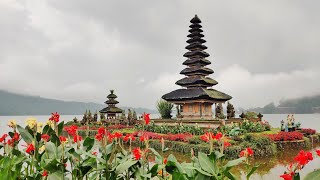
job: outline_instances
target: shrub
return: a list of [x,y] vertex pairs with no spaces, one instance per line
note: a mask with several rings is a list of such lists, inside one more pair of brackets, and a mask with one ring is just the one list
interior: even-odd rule
[[164,100],[161,100],[157,102],[157,110],[158,110],[160,114],[162,119],[171,119],[172,115],[171,116],[172,110],[174,105],[173,104],[168,102]]

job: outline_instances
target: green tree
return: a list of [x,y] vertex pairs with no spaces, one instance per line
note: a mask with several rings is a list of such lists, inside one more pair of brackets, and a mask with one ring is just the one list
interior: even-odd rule
[[130,122],[133,118],[133,117],[132,113],[130,109],[128,109],[128,114],[127,118]]
[[132,116],[133,120],[137,120],[138,119],[137,116],[135,109],[133,112],[133,118]]
[[166,119],[171,119],[172,115],[171,116],[172,110],[174,106],[173,104],[168,102],[164,100],[159,100],[157,103],[157,109],[161,116],[161,118]]

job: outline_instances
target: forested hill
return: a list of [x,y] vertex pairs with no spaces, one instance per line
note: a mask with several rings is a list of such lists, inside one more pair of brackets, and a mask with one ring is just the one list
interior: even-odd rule
[[[92,113],[93,112],[98,111],[105,107],[105,104],[90,103],[78,102],[64,101],[51,99],[43,98],[39,96],[31,96],[12,93],[6,91],[0,90],[0,116],[15,115],[47,115],[52,113],[50,112],[58,112],[63,115],[72,115],[83,114],[85,111],[90,109]],[[153,113],[158,113],[154,110],[143,108],[129,108],[135,110],[139,114],[144,112]],[[126,110],[130,107],[119,107]]]
[[261,108],[256,108],[248,109],[248,111],[254,111],[269,114],[281,113],[288,114],[286,113],[305,114],[316,113],[320,113],[320,95],[316,95],[314,96],[304,97],[293,99],[288,99],[280,101],[279,105],[277,106],[276,107],[274,103],[271,103]]

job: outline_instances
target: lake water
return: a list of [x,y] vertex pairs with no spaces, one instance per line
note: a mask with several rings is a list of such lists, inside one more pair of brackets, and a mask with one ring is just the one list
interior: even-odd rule
[[[251,179],[263,180],[276,179],[280,179],[280,175],[286,170],[286,165],[293,161],[294,156],[299,152],[299,149],[286,150],[288,151],[278,153],[276,156],[266,159],[255,159],[255,163],[261,164],[261,166],[253,176]],[[46,116],[0,116],[0,135],[7,132],[11,129],[7,126],[7,122],[12,119],[15,119],[19,125],[24,126],[28,117],[32,117],[36,118],[40,122],[46,122],[50,117],[50,115]],[[320,114],[295,114],[295,121],[301,123],[301,128],[310,128],[315,129],[320,133]],[[264,114],[263,120],[267,120],[272,127],[280,127],[280,122],[282,119],[286,121],[287,114]],[[301,172],[301,176],[304,177],[308,173],[315,169],[320,168],[320,158],[315,156],[314,155],[314,160],[309,163]],[[75,117],[81,119],[83,115],[62,115],[60,119],[64,121],[71,121]],[[174,153],[177,158],[182,161],[188,158],[188,155],[183,154],[179,153]],[[234,172],[243,178],[245,177],[243,174],[241,167],[239,170]],[[320,149],[319,144],[315,144],[310,150],[314,152],[316,149]],[[160,116],[157,114],[152,114],[150,118],[157,118]]]

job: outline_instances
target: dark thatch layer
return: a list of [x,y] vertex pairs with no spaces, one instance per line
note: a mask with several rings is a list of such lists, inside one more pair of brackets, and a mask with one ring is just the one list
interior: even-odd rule
[[208,75],[214,73],[214,71],[212,69],[203,67],[190,67],[186,68],[179,73],[182,74],[186,75],[191,74],[197,74],[201,75],[203,74]]
[[119,102],[117,100],[113,99],[110,99],[106,101],[105,104],[118,104]]
[[204,37],[204,35],[198,32],[194,32],[188,35],[186,36],[190,38],[197,37]]
[[101,113],[122,113],[123,110],[117,107],[107,107],[99,111]]
[[190,89],[179,89],[166,94],[162,96],[162,98],[170,102],[171,101],[181,101],[190,100],[205,99],[215,101],[227,101],[231,99],[232,98],[231,96],[224,93],[216,90],[214,89],[194,88]]
[[190,58],[183,62],[183,65],[194,65],[198,64],[203,65],[208,65],[212,63],[208,60],[203,58]]
[[176,84],[182,86],[190,86],[190,85],[206,87],[211,86],[218,84],[219,83],[215,80],[208,77],[200,76],[196,76],[192,77],[186,77],[177,81]]
[[198,28],[192,28],[188,31],[191,33],[196,32],[203,32],[203,30]]
[[187,57],[192,57],[196,56],[203,57],[209,57],[210,56],[207,52],[203,51],[195,50],[196,51],[191,51],[187,52],[182,56]]
[[193,24],[192,24],[188,27],[193,28],[199,28],[203,27],[199,24],[195,23]]
[[207,49],[207,46],[204,45],[200,43],[191,43],[193,44],[189,44],[188,46],[184,47],[189,50],[197,48],[203,50]]
[[200,37],[193,37],[195,38],[188,39],[186,42],[190,44],[193,43],[197,42],[200,43],[204,43],[207,41],[205,40]]
[[116,98],[118,97],[114,94],[110,94],[106,97],[109,98]]

